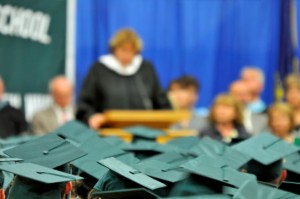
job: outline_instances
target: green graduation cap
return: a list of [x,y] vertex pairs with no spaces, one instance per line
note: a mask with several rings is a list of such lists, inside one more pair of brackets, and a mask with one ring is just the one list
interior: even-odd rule
[[20,136],[16,136],[10,137],[6,139],[0,139],[0,147],[1,149],[5,148],[12,147],[22,144],[35,139],[39,137],[40,136],[27,135],[24,135]]
[[115,136],[110,136],[102,138],[103,139],[110,144],[115,146],[122,147],[120,146],[124,145],[124,143],[119,137]]
[[165,187],[166,185],[144,174],[140,171],[132,167],[113,157],[112,157],[110,158],[109,158],[98,161],[99,163],[113,171],[118,174],[142,186],[151,190],[153,190]]
[[250,156],[244,154],[234,149],[233,149],[225,144],[212,139],[208,137],[205,137],[197,144],[192,147],[189,151],[190,154],[197,156],[204,154],[206,154],[211,157],[215,159],[219,159],[224,162],[229,166],[235,169],[239,169],[247,163],[251,159]]
[[114,146],[107,142],[106,139],[102,139],[102,138],[97,137],[95,138],[89,138],[85,143],[80,146],[80,149],[88,153],[87,155],[79,159],[72,162],[71,164],[73,165],[82,171],[97,179],[101,179],[103,176],[108,170],[107,168],[99,164],[97,161],[105,158],[112,157],[121,156],[125,154],[126,152],[117,147]]
[[15,179],[12,187],[9,192],[9,198],[12,199],[18,198],[27,199],[61,199],[61,195],[65,190],[65,182],[79,180],[83,179],[78,176],[71,175],[67,173],[62,172],[46,167],[31,163],[19,163],[21,164],[7,165],[1,165],[0,170],[11,172],[17,175]]
[[62,126],[55,130],[55,133],[61,137],[68,140],[76,145],[79,145],[86,142],[90,137],[99,137],[97,133],[89,128],[83,124],[77,121],[73,120],[68,122]]
[[87,153],[81,150],[55,134],[49,134],[39,138],[7,150],[3,152],[9,156],[15,158],[20,158],[24,160],[24,162],[28,162],[51,168],[56,168],[81,157],[87,154]]
[[171,164],[175,166],[178,166],[184,163],[189,161],[190,160],[195,158],[194,156],[188,155],[184,153],[171,152],[167,152],[165,153],[159,154],[151,157],[145,160],[155,160],[166,163]]
[[150,191],[146,189],[142,188],[138,188],[134,189],[127,189],[110,191],[100,192],[94,192],[92,195],[92,197],[99,197],[105,199],[131,199],[135,198],[144,199],[155,199],[159,198],[159,197]]
[[139,140],[131,144],[124,144],[122,147],[123,150],[138,153],[152,153],[152,155],[155,155],[159,153],[174,151],[181,152],[176,146],[166,144],[162,145],[152,141],[144,140]]
[[286,157],[284,162],[283,166],[287,171],[287,177],[285,182],[282,182],[279,188],[283,190],[284,190],[298,194],[300,194],[300,152],[296,152]]
[[192,147],[200,142],[200,139],[198,137],[190,136],[189,137],[185,137],[172,140],[167,143],[169,145],[176,146],[178,148],[188,150]]
[[245,181],[250,180],[256,181],[256,177],[253,175],[240,172],[230,167],[229,167],[223,162],[212,158],[207,155],[201,155],[199,157],[181,165],[181,167],[194,174],[204,177],[216,180],[217,181],[222,182],[226,185],[237,187],[240,187]]
[[162,198],[165,199],[229,199],[233,198],[227,195],[221,194],[211,194],[209,195],[202,195],[186,196],[180,196],[174,197]]
[[46,167],[31,163],[20,163],[16,164],[12,164],[0,165],[0,170],[1,170],[13,173],[17,175],[17,176],[21,176],[25,178],[29,179],[48,184],[64,182],[79,180],[80,180],[84,179],[81,177],[72,175]]
[[295,180],[300,181],[300,152],[298,151],[286,157],[285,158],[284,165],[283,167],[288,170],[289,174],[288,173],[288,178],[290,177],[297,178],[292,180]]
[[299,148],[293,145],[289,144],[283,140],[269,133],[264,133],[257,135],[246,140],[238,144],[233,146],[233,148],[249,156],[254,160],[264,165],[269,165],[299,150]]
[[150,140],[154,140],[159,136],[165,135],[165,133],[163,131],[156,129],[149,128],[144,126],[132,126],[134,127],[130,127],[123,129],[130,133],[134,135],[134,139],[136,140],[143,139]]
[[245,198],[258,199],[257,192],[258,188],[258,184],[257,181],[250,179],[245,181],[237,188],[230,187],[224,186],[223,189],[223,194],[229,195],[234,199],[241,199]]
[[174,168],[174,165],[155,160],[145,160],[133,166],[135,168],[145,174],[151,177],[168,182],[174,183],[182,180],[188,177],[188,173],[179,169],[175,166]]
[[[0,174],[0,187],[4,189],[5,191],[8,187],[9,189],[10,184],[12,181],[14,177],[14,175],[13,174],[2,170]],[[16,162],[20,162],[24,161],[22,159],[14,158],[0,158],[0,165],[8,165],[15,164]]]
[[159,149],[159,144],[156,143],[156,142],[144,140],[138,140],[137,142],[130,144],[124,144],[121,148],[126,151],[137,152],[153,152],[160,153],[162,152],[160,148]]
[[264,182],[271,183],[280,176],[282,172],[283,158],[299,150],[299,148],[293,145],[289,144],[283,140],[269,133],[262,133],[238,144],[232,147],[235,149],[249,156],[253,159],[248,162],[247,169],[248,173],[256,174],[258,180]]

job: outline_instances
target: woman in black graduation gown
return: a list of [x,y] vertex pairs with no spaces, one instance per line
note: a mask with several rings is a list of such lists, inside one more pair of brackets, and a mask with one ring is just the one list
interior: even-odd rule
[[102,56],[99,59],[91,68],[83,84],[79,98],[78,109],[76,116],[78,119],[88,124],[93,128],[97,128],[101,126],[105,119],[102,114],[105,110],[116,109],[138,110],[155,109],[170,109],[170,104],[165,94],[161,89],[160,84],[155,71],[151,63],[143,59],[140,53],[142,47],[142,43],[136,33],[130,29],[122,29],[114,35],[109,44],[111,54]]

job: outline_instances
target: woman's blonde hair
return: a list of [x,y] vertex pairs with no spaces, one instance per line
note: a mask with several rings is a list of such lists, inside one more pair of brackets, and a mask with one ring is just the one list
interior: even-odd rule
[[287,90],[288,90],[292,88],[295,88],[300,89],[300,79],[299,75],[295,74],[291,74],[287,76],[285,80],[286,91]]
[[114,36],[110,39],[109,46],[111,52],[115,52],[113,51],[118,47],[119,47],[125,43],[131,43],[136,53],[140,53],[142,49],[142,42],[140,38],[135,31],[129,28],[123,28],[125,29],[121,29],[114,34]]
[[286,103],[281,102],[277,102],[273,104],[272,104],[269,109],[268,112],[268,122],[270,127],[271,123],[272,117],[271,117],[274,112],[280,112],[282,114],[287,115],[291,123],[290,133],[294,128],[295,126],[294,116],[293,111],[290,105]]
[[228,94],[219,94],[215,99],[210,111],[208,118],[211,123],[215,123],[214,113],[214,108],[218,105],[222,105],[231,106],[236,112],[236,117],[234,121],[234,124],[238,126],[241,125],[243,125],[243,108],[242,104],[235,99],[232,95]]

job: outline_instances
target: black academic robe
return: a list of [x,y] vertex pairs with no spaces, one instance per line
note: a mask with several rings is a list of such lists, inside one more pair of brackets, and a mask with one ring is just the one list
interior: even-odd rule
[[19,110],[7,104],[6,106],[0,109],[0,138],[6,138],[10,136],[13,136],[18,135],[23,132],[27,130],[27,123],[25,119],[24,114]]
[[103,63],[98,62],[93,65],[84,81],[79,98],[78,107],[76,118],[86,123],[91,115],[103,112],[112,109],[125,110],[166,109],[170,109],[171,107],[166,95],[162,90],[158,79],[154,69],[150,62],[143,60],[139,69],[135,74],[128,76],[124,76],[119,74],[105,66]]

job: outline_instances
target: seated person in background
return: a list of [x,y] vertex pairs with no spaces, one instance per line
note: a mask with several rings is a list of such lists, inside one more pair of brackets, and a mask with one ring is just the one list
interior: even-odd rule
[[7,102],[3,100],[4,93],[5,89],[5,85],[4,82],[0,76],[0,137],[1,139],[6,138],[10,136],[13,136],[21,134],[23,132],[27,131],[28,126],[24,115],[21,111],[13,107]]
[[200,116],[196,115],[195,111],[194,113],[195,106],[198,100],[199,96],[200,86],[197,80],[191,76],[183,76],[171,82],[168,92],[169,97],[174,109],[177,110],[187,110],[193,112],[192,115],[191,119],[187,121],[183,121],[173,126],[172,128],[177,129],[187,129],[196,130],[199,132],[203,130],[208,127],[208,123],[207,118]]
[[42,135],[51,132],[61,125],[73,119],[74,119],[74,108],[72,104],[73,92],[73,87],[70,81],[63,76],[57,76],[50,81],[49,86],[49,91],[51,96],[53,100],[53,104],[45,109],[38,112],[34,115],[31,124],[33,133],[35,134]]
[[277,136],[289,143],[293,145],[295,137],[293,130],[294,132],[294,117],[292,108],[287,104],[285,103],[279,103],[279,102],[274,104],[270,107],[268,111],[269,125],[272,133]]
[[229,94],[219,94],[214,101],[209,114],[210,127],[202,132],[200,132],[201,137],[207,136],[213,139],[227,143],[231,143],[234,139],[239,140],[247,139],[250,135],[246,131],[243,126],[243,111],[242,106],[234,97]]
[[265,103],[261,98],[261,94],[263,90],[264,86],[264,74],[263,72],[260,68],[256,67],[246,67],[242,70],[241,75],[241,80],[245,82],[251,93],[251,100],[249,104],[248,105],[248,109],[254,113],[260,113],[265,112],[267,107]]
[[76,115],[77,119],[87,124],[92,128],[96,129],[105,123],[104,111],[114,109],[140,110],[171,109],[170,105],[166,95],[162,90],[157,76],[153,66],[150,62],[144,60],[140,53],[142,49],[142,44],[141,40],[133,30],[129,29],[123,29],[118,31],[110,41],[109,46],[111,54],[102,56],[99,59],[91,68],[85,79],[80,93],[78,105],[78,110]]
[[251,99],[251,94],[249,89],[244,81],[238,80],[231,84],[229,90],[230,90],[230,94],[238,100],[243,106],[244,107],[243,116],[244,117],[243,124],[247,132],[251,134],[251,135],[255,135],[259,133],[268,131],[268,119],[266,114],[262,113],[254,113],[249,109],[248,108],[248,104],[250,103]]
[[300,78],[298,75],[292,74],[293,75],[289,75],[286,79],[286,100],[287,102],[291,107],[293,111],[294,115],[294,119],[296,128],[299,129],[300,125]]

